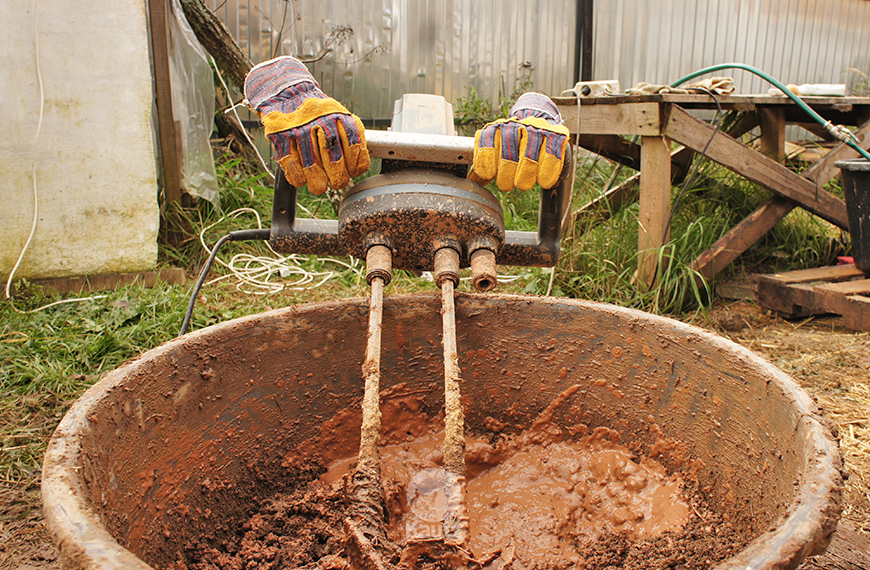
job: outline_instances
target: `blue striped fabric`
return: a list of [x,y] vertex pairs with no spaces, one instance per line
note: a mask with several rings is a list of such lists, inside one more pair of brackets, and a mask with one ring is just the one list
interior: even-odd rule
[[325,139],[331,162],[338,162],[342,157],[342,149],[339,128],[345,132],[350,145],[361,144],[360,133],[350,116],[339,114],[333,114],[314,120],[307,124],[297,128],[268,135],[277,155],[281,157],[288,155],[293,147],[294,141],[297,146],[304,168],[310,167],[316,163],[314,144],[318,135],[322,135]]
[[526,131],[528,140],[525,156],[533,160],[538,160],[541,149],[544,145],[547,153],[561,160],[564,136],[529,125],[521,124],[520,120],[528,118],[541,118],[554,125],[562,125],[562,119],[557,107],[551,99],[543,94],[531,92],[522,95],[511,109],[509,122],[493,123],[484,126],[479,137],[478,148],[495,148],[496,137],[501,137],[501,159],[513,162],[519,162],[520,135],[522,130]]
[[314,78],[302,62],[290,56],[283,56],[259,64],[250,70],[246,78],[244,87],[245,95],[251,108],[260,111],[259,107],[288,88],[301,84],[312,84],[305,91],[317,91],[322,95]]
[[[328,99],[305,66],[298,60],[289,56],[284,56],[257,65],[249,73],[245,81],[245,93],[250,106],[264,116],[274,112],[290,114],[297,110],[307,98]],[[355,124],[348,115],[332,114],[315,120],[297,128],[267,135],[278,157],[288,156],[295,147],[298,151],[304,168],[312,167],[316,161],[317,136],[323,136],[331,161],[336,162],[343,158],[339,129],[343,129],[350,145],[361,143],[361,137]]]
[[523,119],[533,117],[538,118],[542,118],[555,125],[562,124],[562,119],[557,107],[553,101],[545,95],[531,91],[520,96],[515,104],[511,109],[509,113],[510,117],[515,117],[519,119]]

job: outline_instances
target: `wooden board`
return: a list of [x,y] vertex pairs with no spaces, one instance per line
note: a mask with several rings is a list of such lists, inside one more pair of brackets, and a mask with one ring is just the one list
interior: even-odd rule
[[870,331],[870,280],[852,264],[760,276],[758,281],[757,300],[762,307],[777,311],[789,317],[799,318],[825,314],[837,314],[843,316],[845,326],[854,330]]
[[169,36],[168,19],[171,15],[169,9],[168,0],[156,0],[148,3],[148,11],[151,34],[151,43],[158,122],[159,141],[165,197],[166,203],[181,203],[182,160],[181,135],[179,124],[174,120],[171,93],[169,54]]
[[795,207],[794,203],[778,196],[774,196],[728,232],[695,260],[693,266],[705,279],[710,280],[720,271],[725,268],[769,231]]
[[638,268],[636,276],[637,280],[648,287],[652,286],[656,276],[658,260],[658,250],[667,240],[667,225],[670,212],[670,186],[671,175],[669,146],[663,138],[658,136],[641,137],[642,154],[641,160],[639,229],[638,248]]
[[[677,104],[685,108],[695,107],[699,108],[716,109],[717,103],[725,109],[731,110],[736,106],[796,107],[795,103],[785,97],[772,97],[766,94],[717,95],[715,99],[707,94],[665,94],[631,95],[620,94],[615,96],[591,97],[580,97],[580,105],[615,105],[640,102],[656,102]],[[865,107],[870,109],[870,97],[802,97],[802,100],[815,110],[819,111],[834,110],[841,112],[848,112]],[[577,97],[554,97],[554,101],[561,106],[577,105]]]
[[158,281],[174,284],[184,285],[186,279],[184,270],[179,268],[164,269],[164,270],[117,274],[37,280],[32,280],[18,295],[27,295],[31,288],[41,288],[46,294],[59,295],[71,293],[83,293],[93,291],[118,289],[118,287],[140,283],[147,287],[154,287]]
[[773,274],[765,277],[775,278],[779,282],[789,284],[820,282],[836,282],[858,278],[864,274],[853,264],[845,264],[847,265],[828,266]]
[[[589,202],[575,211],[574,216],[575,221],[595,219],[601,221],[609,219],[611,212],[618,211],[622,206],[637,201],[640,173],[629,178],[619,185],[608,190],[604,195]],[[681,146],[671,151],[671,180],[672,186],[682,184],[687,174],[693,158],[696,153],[691,149]],[[738,120],[727,133],[733,137],[740,137],[760,124],[756,114],[748,113]],[[610,135],[600,138],[617,138],[637,148],[637,164],[635,168],[639,168],[639,145],[630,143],[624,139]],[[584,140],[592,135],[582,135],[579,139]],[[582,145],[587,149],[595,151],[590,146]],[[610,158],[605,154],[601,155]]]
[[[579,134],[656,136],[660,134],[661,125],[658,103],[629,103],[621,105],[599,105],[587,106],[567,105],[558,107],[564,123],[572,134],[577,134],[579,125]],[[580,112],[578,126],[578,109]]]
[[705,156],[778,195],[796,202],[807,210],[848,231],[848,223],[845,204],[842,200],[819,188],[810,181],[771,159],[764,156],[725,134],[716,131],[709,125],[693,117],[683,109],[671,105],[663,118],[662,131],[663,135],[681,144],[700,152],[706,148]]
[[773,108],[763,107],[758,109],[758,113],[761,125],[761,152],[766,156],[780,162],[785,158],[785,127],[786,125],[784,109],[778,108]]

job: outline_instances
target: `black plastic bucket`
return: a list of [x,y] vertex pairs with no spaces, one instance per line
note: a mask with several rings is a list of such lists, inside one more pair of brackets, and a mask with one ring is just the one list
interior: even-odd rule
[[870,272],[870,160],[861,158],[834,162],[841,171],[847,212],[852,242],[852,254],[857,268],[866,273]]

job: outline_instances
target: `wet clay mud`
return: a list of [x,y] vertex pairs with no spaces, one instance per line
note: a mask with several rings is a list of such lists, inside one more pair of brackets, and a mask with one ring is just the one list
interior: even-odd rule
[[[631,568],[668,567],[677,560],[682,568],[706,568],[737,551],[745,540],[701,502],[679,474],[669,475],[663,466],[651,458],[639,458],[619,443],[619,433],[602,426],[585,435],[569,432],[548,421],[565,394],[555,400],[529,429],[515,436],[491,438],[466,437],[468,541],[475,558],[492,569]],[[243,568],[348,568],[353,561],[343,520],[353,514],[353,500],[346,490],[357,459],[354,455],[331,463],[323,474],[289,494],[283,492],[263,502],[257,512],[243,524],[233,538],[216,545],[209,541],[191,541],[169,570],[229,570]],[[425,426],[439,425],[420,416],[410,420],[403,411],[420,407],[405,396],[384,406],[384,425],[396,432],[395,420],[402,419],[406,433],[424,433],[380,449],[381,469],[389,539],[397,548],[385,553],[384,559],[395,563],[413,547],[420,551],[423,560],[402,568],[450,568],[456,566],[439,560],[426,541],[443,536],[442,517],[448,509],[449,493],[443,486],[448,479],[442,450],[443,432],[427,431]]]

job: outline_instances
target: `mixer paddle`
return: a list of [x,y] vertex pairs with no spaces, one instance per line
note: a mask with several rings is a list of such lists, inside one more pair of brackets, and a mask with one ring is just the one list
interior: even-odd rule
[[465,505],[465,477],[466,473],[465,454],[464,415],[460,399],[460,372],[456,339],[454,292],[454,282],[450,279],[444,279],[440,285],[442,292],[442,310],[445,404],[445,427],[443,447],[443,467],[450,475],[445,483],[445,494],[447,498],[447,507],[443,520],[443,528],[445,540],[450,543],[465,545],[468,540],[468,518]]
[[468,516],[465,502],[466,480],[464,418],[460,396],[460,372],[456,339],[454,288],[459,280],[459,253],[451,248],[445,247],[438,250],[435,255],[435,280],[442,292],[442,312],[445,399],[445,427],[443,447],[443,464],[445,476],[442,485],[447,505],[441,521],[443,537],[413,538],[408,541],[402,553],[400,567],[419,567],[419,558],[437,560],[452,568],[481,568],[483,563],[475,559],[468,545]]
[[380,401],[380,363],[384,288],[391,278],[391,253],[388,247],[376,245],[367,250],[367,278],[371,288],[368,336],[365,360],[363,365],[364,389],[362,404],[362,420],[360,445],[357,465],[351,474],[349,482],[349,494],[351,498],[351,518],[344,520],[348,539],[347,545],[353,567],[365,570],[386,570],[392,566],[384,557],[385,552],[390,558],[396,551],[396,546],[387,538],[383,488],[381,482],[381,467],[378,447],[381,424]]

